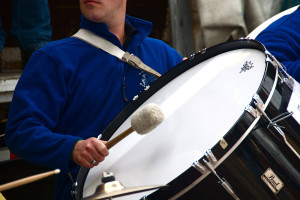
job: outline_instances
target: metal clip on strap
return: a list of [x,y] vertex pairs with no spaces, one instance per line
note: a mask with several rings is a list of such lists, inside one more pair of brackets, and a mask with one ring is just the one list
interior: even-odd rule
[[139,58],[128,52],[125,52],[117,46],[113,44],[107,40],[95,34],[88,30],[84,29],[80,29],[77,33],[72,36],[79,39],[80,39],[92,45],[97,48],[101,49],[110,54],[116,57],[123,62],[130,64],[130,65],[139,69],[147,72],[157,77],[159,77],[162,75],[157,72],[148,66],[143,63]]
[[143,63],[138,57],[133,54],[128,53],[130,52],[125,52],[122,58],[122,61],[127,63],[134,67],[138,68],[139,69],[147,72],[157,77],[159,77],[162,75],[160,74],[154,70]]

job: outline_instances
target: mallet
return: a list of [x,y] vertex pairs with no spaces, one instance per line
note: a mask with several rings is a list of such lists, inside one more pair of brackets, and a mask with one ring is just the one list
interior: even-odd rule
[[131,127],[126,130],[122,133],[106,143],[107,148],[109,149],[126,137],[131,133],[135,131],[139,134],[143,135],[148,133],[157,127],[164,119],[164,114],[160,107],[153,103],[151,103],[139,109],[132,115],[131,120]]

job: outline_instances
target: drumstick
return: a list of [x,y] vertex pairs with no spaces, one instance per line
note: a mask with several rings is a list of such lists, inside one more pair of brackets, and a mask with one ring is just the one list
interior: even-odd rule
[[35,175],[31,176],[18,180],[11,182],[6,184],[0,185],[0,192],[17,187],[23,185],[39,180],[47,177],[53,175],[60,173],[60,170],[58,169],[51,171]]
[[4,196],[0,193],[0,200],[6,200]]
[[153,103],[151,103],[138,110],[132,115],[131,122],[131,127],[129,128],[119,135],[106,143],[106,147],[109,149],[126,137],[134,131],[141,135],[146,134],[156,128],[164,119],[164,115],[160,107]]

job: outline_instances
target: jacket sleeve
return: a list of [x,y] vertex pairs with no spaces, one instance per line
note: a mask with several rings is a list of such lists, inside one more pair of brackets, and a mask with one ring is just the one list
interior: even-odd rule
[[299,39],[291,36],[287,34],[280,32],[274,33],[276,32],[267,31],[269,32],[264,32],[257,37],[256,40],[260,41],[266,48],[279,62],[285,66],[287,73],[297,80],[300,81],[300,58],[299,54],[300,50],[300,37]]
[[21,76],[14,93],[13,99],[10,107],[10,111],[5,136],[6,144],[13,153],[22,158],[34,163],[51,168],[58,168],[66,172],[70,172],[75,164],[71,161],[70,156],[74,145],[80,138],[55,132],[58,123],[65,106],[67,97],[65,76],[63,72],[58,66],[53,59],[46,54],[37,50],[32,56]]

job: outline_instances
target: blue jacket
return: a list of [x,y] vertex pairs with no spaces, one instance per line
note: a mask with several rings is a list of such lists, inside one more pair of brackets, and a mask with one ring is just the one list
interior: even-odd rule
[[299,27],[300,21],[300,7],[296,11],[288,15],[282,17],[271,24],[256,37],[256,40],[260,41],[272,55],[287,68],[287,72],[300,83],[300,25]]
[[[20,157],[40,165],[63,170],[58,176],[56,187],[56,199],[70,199],[71,182],[66,173],[72,172],[74,178],[79,168],[71,159],[71,154],[74,144],[80,139],[85,139],[91,137],[97,137],[109,123],[128,103],[124,100],[125,96],[130,100],[149,84],[154,81],[154,77],[122,62],[115,57],[76,38],[70,37],[65,39],[52,42],[35,51],[27,65],[17,85],[11,105],[5,136],[7,145],[13,153]],[[138,30],[127,46],[127,51],[137,56],[146,64],[162,74],[182,61],[182,57],[177,52],[162,41],[147,37],[151,31],[152,24],[143,20],[126,16],[126,21]],[[121,48],[123,48],[116,36],[109,32],[107,25],[92,22],[82,17],[81,27],[89,30],[105,38]],[[124,85],[126,85],[125,94],[123,94]]]

